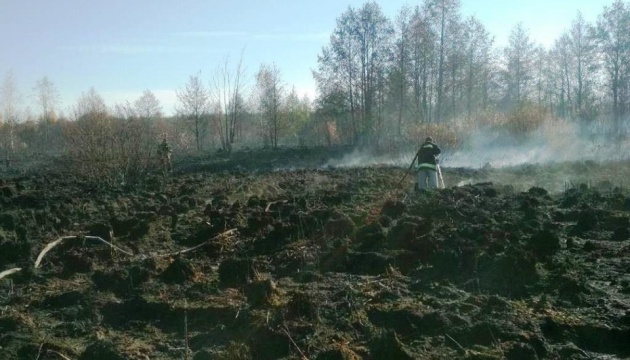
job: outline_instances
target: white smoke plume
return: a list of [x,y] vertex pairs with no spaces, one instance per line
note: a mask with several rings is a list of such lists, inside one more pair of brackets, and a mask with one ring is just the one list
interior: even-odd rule
[[[498,168],[530,164],[544,164],[588,160],[597,162],[630,160],[630,144],[628,140],[620,141],[611,139],[610,132],[596,124],[588,127],[579,126],[560,119],[547,122],[536,131],[526,136],[517,137],[505,131],[491,130],[478,130],[467,134],[460,147],[454,150],[443,148],[443,153],[440,157],[442,166],[452,168],[456,167],[477,168],[487,167]],[[323,166],[339,168],[384,165],[406,167],[411,163],[417,149],[410,149],[397,154],[375,156],[368,151],[357,150],[339,159],[331,159]],[[435,139],[439,145],[439,139]]]
[[527,164],[545,164],[572,161],[593,161],[597,162],[627,160],[630,156],[630,144],[626,141],[616,141],[607,136],[599,134],[592,128],[588,129],[564,122],[548,123],[533,133],[524,138],[517,138],[512,135],[479,131],[471,134],[466,140],[462,148],[443,156],[443,165],[450,167],[468,167],[477,168],[485,166],[489,166],[497,168]]
[[379,166],[377,165],[386,166],[408,166],[415,155],[415,151],[408,151],[408,152],[391,155],[372,155],[369,151],[361,150],[356,150],[351,153],[345,155],[339,159],[333,159],[329,160],[324,164],[323,168],[349,168],[356,167]]

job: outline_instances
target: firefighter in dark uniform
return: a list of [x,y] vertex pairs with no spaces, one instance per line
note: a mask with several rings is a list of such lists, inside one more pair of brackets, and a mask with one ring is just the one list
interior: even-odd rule
[[437,156],[441,153],[441,149],[437,145],[433,143],[433,139],[431,137],[427,137],[421,146],[416,155],[418,163],[417,185],[419,190],[434,189],[438,187],[437,170]]
[[163,170],[163,171],[167,172],[171,172],[172,170],[171,157],[172,150],[171,150],[169,145],[168,145],[166,137],[164,137],[161,144],[158,147],[158,156],[160,160]]

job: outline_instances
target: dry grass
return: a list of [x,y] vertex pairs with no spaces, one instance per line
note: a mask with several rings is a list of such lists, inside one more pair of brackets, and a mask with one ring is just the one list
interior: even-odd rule
[[216,360],[251,360],[252,358],[249,348],[246,344],[234,342],[231,342],[227,345],[225,350],[216,355]]
[[471,134],[480,131],[488,133],[506,133],[517,137],[523,137],[536,131],[549,124],[561,121],[551,117],[549,113],[543,108],[533,104],[524,104],[506,113],[501,112],[495,109],[490,109],[476,113],[470,118],[458,117],[439,123],[429,123],[409,124],[405,130],[407,140],[415,144],[421,143],[426,136],[432,136],[445,149],[459,149],[464,144]]
[[34,297],[38,295],[43,296],[57,295],[64,292],[68,289],[72,289],[78,291],[88,291],[92,285],[92,281],[88,275],[78,274],[69,279],[64,279],[57,277],[48,277],[43,284],[31,284],[31,293]]
[[261,176],[242,178],[231,177],[226,182],[224,190],[230,204],[237,202],[246,203],[249,198],[255,196],[261,198],[274,198],[279,196],[285,192],[279,187],[279,179],[271,174]]

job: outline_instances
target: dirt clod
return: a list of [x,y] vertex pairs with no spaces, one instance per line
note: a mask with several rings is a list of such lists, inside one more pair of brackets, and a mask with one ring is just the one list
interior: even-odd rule
[[[0,359],[56,359],[63,355],[73,359],[181,359],[188,339],[188,358],[229,360],[276,359],[499,359],[628,358],[630,354],[630,277],[627,272],[630,249],[630,219],[626,208],[627,190],[577,185],[551,189],[553,174],[583,173],[595,164],[526,165],[513,168],[443,169],[448,188],[416,194],[410,177],[406,189],[396,187],[405,171],[394,167],[370,167],[346,169],[321,167],[335,150],[324,148],[317,150],[287,149],[222,153],[192,159],[168,176],[148,174],[147,181],[136,186],[89,183],[67,175],[0,178],[0,233],[0,272],[6,275],[0,281]],[[317,157],[318,168],[281,169],[308,155]],[[33,263],[46,245],[61,237],[77,235],[76,240],[64,241],[48,251],[36,270]],[[87,234],[112,242],[119,250],[99,241],[82,241]],[[536,181],[515,181],[536,174]]]
[[276,285],[271,279],[267,279],[263,280],[259,280],[253,281],[247,284],[244,289],[245,294],[250,305],[255,306],[269,305],[277,292]]
[[250,279],[254,278],[255,274],[252,261],[248,259],[241,259],[231,258],[223,261],[219,266],[218,272],[219,274],[219,283],[225,287],[239,287],[246,284]]
[[192,280],[195,275],[195,269],[187,259],[180,257],[176,257],[160,276],[162,280],[168,283],[176,283],[180,284]]
[[115,346],[111,342],[99,340],[90,344],[81,355],[77,360],[129,360],[129,358],[124,356],[116,350]]

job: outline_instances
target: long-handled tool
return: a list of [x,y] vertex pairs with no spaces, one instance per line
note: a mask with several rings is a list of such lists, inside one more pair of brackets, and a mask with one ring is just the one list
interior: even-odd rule
[[411,163],[409,167],[405,173],[404,175],[399,182],[396,187],[400,187],[400,186],[411,170],[413,166],[413,165],[416,160],[418,156],[417,152]]

